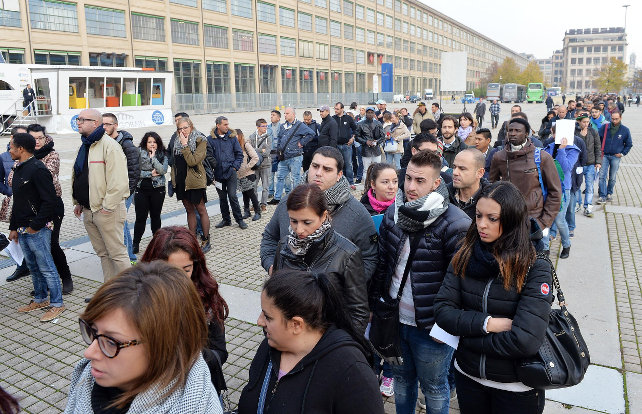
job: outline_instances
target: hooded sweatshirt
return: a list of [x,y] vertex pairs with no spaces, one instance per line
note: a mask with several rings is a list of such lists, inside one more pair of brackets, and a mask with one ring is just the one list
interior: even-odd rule
[[265,378],[269,359],[273,361],[263,413],[268,414],[330,413],[339,414],[384,414],[383,401],[380,395],[377,378],[369,364],[360,345],[345,331],[331,326],[323,335],[314,348],[289,372],[278,379],[281,353],[268,345],[267,338],[262,342],[250,366],[248,383],[243,390],[239,401],[238,410],[239,414],[256,414],[262,386]]

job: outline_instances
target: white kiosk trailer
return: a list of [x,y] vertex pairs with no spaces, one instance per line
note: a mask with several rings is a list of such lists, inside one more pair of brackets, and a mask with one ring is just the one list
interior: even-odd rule
[[[173,124],[171,105],[173,89],[173,74],[138,68],[117,68],[0,63],[0,101],[1,131],[7,131],[11,125],[22,125],[35,122],[44,125],[50,133],[72,133],[77,131],[76,119],[81,110],[88,108],[94,108],[102,112],[112,112],[118,117],[119,127],[124,129]],[[23,106],[22,91],[29,82],[36,93],[36,99],[31,110]]]

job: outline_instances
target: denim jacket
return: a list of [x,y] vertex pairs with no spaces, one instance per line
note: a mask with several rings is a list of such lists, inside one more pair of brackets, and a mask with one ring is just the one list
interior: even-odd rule
[[[166,153],[161,164],[157,157],[152,158],[151,159],[146,149],[140,148],[140,169],[141,167],[140,178],[137,187],[140,188],[140,185],[143,179],[147,178],[151,178],[152,184],[154,188],[165,187],[165,175],[168,169],[169,158]],[[157,176],[152,176],[152,171],[154,168],[159,175]]]

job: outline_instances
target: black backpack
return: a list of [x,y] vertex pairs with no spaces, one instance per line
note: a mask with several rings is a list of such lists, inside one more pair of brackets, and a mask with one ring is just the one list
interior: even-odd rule
[[215,180],[214,170],[216,169],[217,162],[214,156],[214,151],[208,139],[204,138],[207,142],[207,149],[206,156],[202,163],[205,171],[206,177],[206,185],[209,186],[213,184]]

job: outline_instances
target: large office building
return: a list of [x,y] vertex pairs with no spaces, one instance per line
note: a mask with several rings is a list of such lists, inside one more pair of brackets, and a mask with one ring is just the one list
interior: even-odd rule
[[567,95],[572,94],[582,95],[599,91],[593,82],[597,76],[600,68],[608,64],[611,57],[626,62],[626,33],[623,27],[606,28],[570,29],[565,33],[562,52],[563,58],[563,73],[561,86]]
[[438,91],[442,51],[467,51],[467,90],[476,88],[492,62],[500,62],[511,56],[523,69],[528,61],[514,51],[417,1],[404,0],[112,0],[108,2],[93,0],[0,0],[0,50],[8,62],[97,66],[129,66],[174,72],[176,96],[200,96],[211,103],[232,99],[238,107],[244,101],[255,105],[257,94],[261,96],[259,105],[286,103],[316,103],[316,94],[332,97],[371,92],[379,88],[373,82],[381,82],[381,66],[383,62],[393,64],[394,94],[414,94],[428,88]]
[[543,74],[543,80],[546,85],[552,86],[553,74],[553,57],[543,59],[536,59],[536,61],[541,70]]

